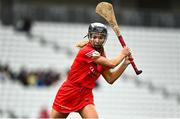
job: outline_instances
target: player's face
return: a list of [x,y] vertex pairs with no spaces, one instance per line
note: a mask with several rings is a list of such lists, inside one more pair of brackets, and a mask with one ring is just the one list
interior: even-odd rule
[[97,48],[101,48],[104,44],[106,40],[105,35],[96,33],[95,33],[91,35],[91,39],[90,40],[94,47]]

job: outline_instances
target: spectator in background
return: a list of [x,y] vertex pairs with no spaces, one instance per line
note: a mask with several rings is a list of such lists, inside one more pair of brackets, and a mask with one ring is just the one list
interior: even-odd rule
[[18,79],[24,86],[28,86],[27,76],[27,72],[25,68],[23,67],[22,67],[20,72],[17,78],[18,78]]
[[49,118],[49,114],[48,110],[46,106],[42,106],[42,108],[40,110],[39,115],[39,119],[42,119]]
[[14,80],[15,78],[15,73],[13,73],[9,67],[9,65],[8,64],[2,65],[0,63],[0,80],[10,79]]
[[35,86],[36,82],[37,82],[38,78],[35,72],[31,72],[27,75],[27,79],[28,87],[30,85],[31,86]]

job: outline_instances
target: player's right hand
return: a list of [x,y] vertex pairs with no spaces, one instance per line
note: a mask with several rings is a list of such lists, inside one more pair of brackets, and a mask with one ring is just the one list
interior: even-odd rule
[[121,54],[125,56],[126,58],[126,56],[130,56],[131,54],[130,49],[127,47],[125,47],[121,49]]

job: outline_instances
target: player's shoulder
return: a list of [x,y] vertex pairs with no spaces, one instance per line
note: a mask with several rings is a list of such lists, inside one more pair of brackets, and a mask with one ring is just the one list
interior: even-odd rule
[[83,55],[89,57],[99,57],[100,55],[100,53],[94,49],[90,47],[84,47],[82,50],[81,48],[80,55]]

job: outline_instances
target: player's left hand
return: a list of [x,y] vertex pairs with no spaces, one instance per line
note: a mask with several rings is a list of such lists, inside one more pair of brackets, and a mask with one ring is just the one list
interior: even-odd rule
[[128,65],[129,65],[131,61],[133,61],[132,55],[131,54],[128,56],[126,56],[124,61],[123,64]]

